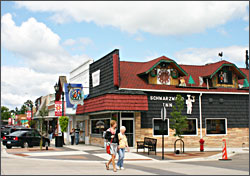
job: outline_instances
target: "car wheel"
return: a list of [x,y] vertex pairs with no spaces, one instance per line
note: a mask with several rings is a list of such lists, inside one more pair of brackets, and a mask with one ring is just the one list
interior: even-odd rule
[[6,146],[7,149],[11,149],[13,147],[11,146]]
[[23,144],[23,148],[28,148],[29,146],[27,142],[24,142]]

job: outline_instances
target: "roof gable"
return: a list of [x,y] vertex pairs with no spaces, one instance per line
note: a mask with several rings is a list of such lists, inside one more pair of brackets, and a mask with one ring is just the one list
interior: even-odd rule
[[173,60],[167,57],[164,56],[160,57],[148,62],[142,63],[142,65],[141,70],[140,68],[137,74],[140,75],[147,74],[160,64],[163,63],[168,63],[178,70],[178,72],[180,72],[184,77],[184,75],[187,76],[188,74]]

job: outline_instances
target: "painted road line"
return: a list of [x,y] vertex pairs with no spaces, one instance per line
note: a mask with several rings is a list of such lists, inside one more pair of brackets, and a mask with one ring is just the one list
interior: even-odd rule
[[25,153],[26,155],[31,156],[56,156],[71,155],[84,155],[82,154],[86,155],[90,155],[88,153],[81,151],[66,151],[62,152],[47,152],[45,153],[41,152],[37,152]]

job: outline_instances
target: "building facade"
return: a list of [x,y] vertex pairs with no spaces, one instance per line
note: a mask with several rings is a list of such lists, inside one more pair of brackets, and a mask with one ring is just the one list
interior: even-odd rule
[[[127,129],[128,142],[130,146],[136,146],[136,141],[142,140],[146,137],[158,138],[157,147],[161,147],[161,135],[163,129],[165,136],[165,147],[172,148],[176,139],[174,135],[174,130],[170,129],[170,125],[171,113],[175,104],[176,96],[181,95],[184,101],[184,109],[182,114],[187,116],[188,127],[183,129],[185,146],[190,148],[199,146],[200,137],[204,139],[207,147],[221,147],[222,143],[222,139],[226,139],[228,147],[236,147],[249,146],[249,78],[249,69],[239,68],[234,64],[224,60],[217,62],[200,66],[192,65],[180,65],[170,58],[163,56],[147,62],[134,62],[120,61],[119,50],[115,50],[91,64],[89,68],[89,95],[82,105],[77,107],[76,116],[87,116],[85,128],[85,135],[89,137],[90,144],[103,146],[104,141],[103,137],[103,133],[110,125],[110,120],[117,120],[119,126],[124,125]],[[161,111],[164,106],[166,110],[166,119],[164,123],[164,128],[161,118]]]

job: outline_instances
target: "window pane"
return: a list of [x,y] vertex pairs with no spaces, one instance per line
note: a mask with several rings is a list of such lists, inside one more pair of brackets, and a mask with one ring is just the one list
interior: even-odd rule
[[94,134],[102,134],[104,130],[105,132],[110,126],[110,119],[101,119],[99,120],[91,120],[91,133]]
[[[163,123],[161,119],[154,119],[154,130],[153,128],[154,132],[154,135],[162,135],[163,129]],[[164,123],[164,135],[168,135],[168,120],[166,119]]]
[[206,130],[207,134],[226,134],[226,132],[225,119],[207,119],[206,122]]
[[196,119],[187,119],[188,127],[187,128],[183,130],[183,135],[196,135],[197,133],[196,128],[197,130],[196,126],[197,128],[196,124],[197,126],[196,121]]

